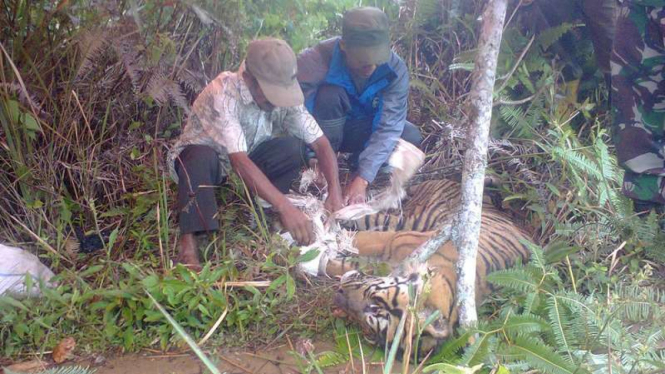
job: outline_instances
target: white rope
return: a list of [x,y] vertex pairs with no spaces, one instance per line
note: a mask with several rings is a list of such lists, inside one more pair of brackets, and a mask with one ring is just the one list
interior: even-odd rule
[[[312,195],[305,192],[310,183],[316,179],[316,172],[308,170],[304,172],[301,181],[300,195],[288,194],[287,198],[297,207],[303,211],[313,222],[316,239],[313,245],[300,247],[300,253],[304,254],[314,249],[319,251],[317,257],[310,261],[297,264],[297,270],[304,273],[315,276],[327,276],[325,270],[329,259],[352,254],[357,254],[358,250],[353,245],[353,238],[355,233],[342,228],[337,221],[351,221],[359,219],[367,215],[390,209],[399,208],[402,200],[406,194],[405,186],[408,181],[417,171],[423,163],[425,154],[416,147],[411,144],[400,139],[389,160],[389,164],[392,168],[390,186],[366,203],[350,205],[338,211],[331,217],[326,216],[324,206],[326,194],[322,194],[322,201]],[[290,246],[296,242],[288,232],[280,234]]]

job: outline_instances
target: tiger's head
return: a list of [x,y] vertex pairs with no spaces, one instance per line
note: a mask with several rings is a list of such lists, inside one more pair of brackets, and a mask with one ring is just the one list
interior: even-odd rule
[[[349,271],[342,276],[340,287],[334,298],[334,303],[337,309],[336,316],[350,319],[360,325],[366,339],[372,344],[389,347],[397,332],[401,317],[410,310],[411,296],[420,293],[423,289],[424,281],[420,273],[414,272],[404,277],[397,276],[381,277],[366,275],[357,271]],[[440,314],[425,327],[427,319],[437,312],[436,308],[424,303],[424,307],[415,313],[418,320],[414,327],[414,334],[425,325],[420,337],[418,357],[424,357],[429,352],[438,347],[450,334],[448,319]],[[405,326],[400,343],[398,355],[402,357],[408,340],[416,337],[408,335],[411,315],[407,314]]]

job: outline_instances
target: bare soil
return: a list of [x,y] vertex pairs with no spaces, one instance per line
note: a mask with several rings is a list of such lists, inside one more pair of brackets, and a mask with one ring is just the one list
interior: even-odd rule
[[[201,374],[206,372],[205,366],[192,354],[168,355],[143,355],[139,354],[112,358],[97,368],[96,374],[168,374],[172,373],[185,374]],[[301,372],[297,365],[294,355],[290,354],[291,348],[287,345],[283,345],[268,351],[251,352],[243,351],[221,353],[213,358],[221,372],[229,374],[293,374]],[[323,369],[324,373],[362,373],[362,363],[357,360],[352,365],[348,363],[333,367]],[[365,363],[365,373],[381,373],[382,366],[378,364]],[[334,345],[323,343],[315,344],[317,353],[334,349]],[[316,369],[311,371],[316,374]]]
[[[87,358],[80,358],[66,362],[59,366],[69,366],[73,364],[93,368],[96,374],[198,374],[209,373],[201,361],[197,359],[194,353],[143,353],[112,356],[98,356]],[[285,343],[269,350],[221,350],[217,354],[208,354],[222,373],[231,374],[295,374],[301,372],[291,346]],[[363,371],[363,363],[357,359],[352,363],[348,362],[334,367],[323,368],[323,372],[327,374],[365,373],[372,374],[382,373],[382,363],[365,362]],[[20,363],[16,367],[9,366],[14,371],[24,373],[36,372],[45,367],[52,368],[56,366],[43,361],[41,365],[34,361]],[[334,343],[326,342],[314,342],[314,355],[326,351],[335,351]],[[317,373],[316,369],[312,369],[310,373]],[[302,364],[306,366],[305,362],[301,360]]]

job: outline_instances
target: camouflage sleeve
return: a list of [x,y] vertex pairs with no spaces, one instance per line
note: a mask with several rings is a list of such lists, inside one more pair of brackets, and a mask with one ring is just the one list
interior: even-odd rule
[[624,5],[619,13],[613,51],[611,59],[612,81],[613,132],[618,161],[626,171],[623,186],[624,193],[633,199],[665,203],[665,80],[663,74],[665,63],[665,48],[663,44],[665,33],[665,6],[656,7],[640,5],[632,1]]

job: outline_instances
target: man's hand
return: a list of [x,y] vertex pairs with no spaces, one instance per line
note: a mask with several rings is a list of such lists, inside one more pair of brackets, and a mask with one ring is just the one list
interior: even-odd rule
[[346,187],[344,197],[345,202],[349,205],[355,204],[362,203],[366,202],[366,190],[369,183],[360,176],[356,176]]
[[325,208],[328,212],[333,213],[339,210],[344,207],[343,199],[339,190],[335,190],[330,192],[325,202]]
[[282,206],[277,208],[282,223],[285,229],[288,230],[299,245],[309,245],[313,243],[315,238],[312,223],[306,215],[292,204],[288,201]]
[[328,140],[325,136],[322,136],[312,143],[311,146],[315,152],[319,163],[320,169],[328,183],[328,191],[329,195],[325,203],[325,208],[332,213],[340,209],[345,205],[342,196],[339,180],[337,160],[336,156]]
[[279,215],[283,225],[300,245],[308,245],[312,243],[315,237],[312,223],[305,214],[298,209],[274,186],[257,166],[250,159],[245,152],[231,153],[229,156],[233,170],[237,172],[253,193],[257,194],[274,206]]

